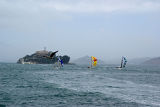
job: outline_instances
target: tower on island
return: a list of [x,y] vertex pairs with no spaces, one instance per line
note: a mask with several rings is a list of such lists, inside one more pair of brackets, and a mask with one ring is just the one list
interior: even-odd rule
[[43,48],[45,49],[38,51],[35,52],[38,54],[48,54],[48,50],[47,52],[46,47]]

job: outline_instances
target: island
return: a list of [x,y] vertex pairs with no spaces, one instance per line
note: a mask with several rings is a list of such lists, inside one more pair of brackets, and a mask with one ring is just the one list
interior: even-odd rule
[[[22,58],[18,59],[17,63],[20,64],[53,64],[57,62],[58,60],[58,56],[56,56],[53,58],[51,59],[43,56],[49,56],[52,52],[53,51],[40,50],[42,51],[37,51],[34,53],[30,55],[27,55]],[[62,56],[59,56],[62,60],[64,64],[68,64],[70,60],[70,57],[66,55]]]

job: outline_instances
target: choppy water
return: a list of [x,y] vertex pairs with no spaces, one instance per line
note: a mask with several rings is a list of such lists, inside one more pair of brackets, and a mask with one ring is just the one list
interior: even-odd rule
[[129,66],[124,70],[120,70],[116,69],[112,66],[99,66],[94,69],[89,69],[84,66],[69,65],[65,65],[63,69],[53,69],[53,65],[31,65],[9,64],[0,64],[0,107],[6,106],[7,107],[28,107],[32,106],[37,107],[93,107],[97,106],[102,107],[160,107],[160,67],[149,67],[133,66]]

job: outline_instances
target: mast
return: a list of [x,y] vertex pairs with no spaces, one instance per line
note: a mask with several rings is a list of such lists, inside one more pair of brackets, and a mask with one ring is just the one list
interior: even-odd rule
[[122,57],[121,64],[120,68],[124,67],[122,66],[123,64],[123,55]]
[[91,57],[91,69],[92,67],[92,55]]

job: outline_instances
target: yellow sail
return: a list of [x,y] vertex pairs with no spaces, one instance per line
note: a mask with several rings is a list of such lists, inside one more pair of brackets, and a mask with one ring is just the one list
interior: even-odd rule
[[95,66],[97,65],[97,58],[92,56],[91,58],[92,60],[92,65]]

